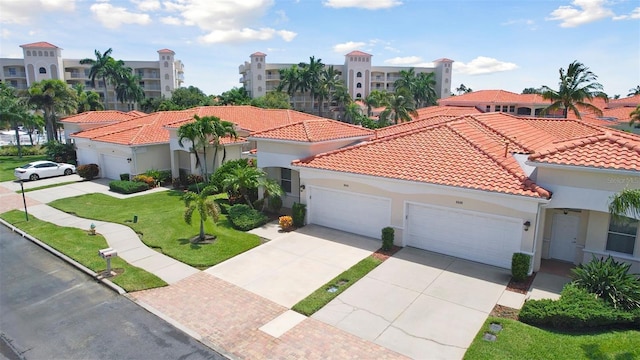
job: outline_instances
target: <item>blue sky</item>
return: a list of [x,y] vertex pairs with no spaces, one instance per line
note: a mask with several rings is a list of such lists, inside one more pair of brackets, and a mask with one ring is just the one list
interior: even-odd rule
[[308,62],[310,55],[321,59],[326,64],[342,64],[346,53],[357,49],[373,54],[373,65],[421,66],[442,57],[454,60],[453,85],[463,84],[473,89],[502,89],[520,93],[523,88],[545,85],[556,88],[559,69],[576,59],[594,71],[607,94],[626,96],[630,89],[640,84],[640,2],[636,0],[533,0],[511,1],[453,0],[447,1],[413,0],[102,0],[1,0],[0,5],[0,57],[22,57],[21,44],[46,41],[63,48],[64,58],[94,57],[94,49],[101,51],[112,48],[114,58],[128,60],[157,60],[157,49],[170,48],[185,65],[185,85],[197,86],[208,94],[219,94],[239,85],[238,66],[249,59],[249,54],[259,51],[266,53],[269,63],[289,63]]

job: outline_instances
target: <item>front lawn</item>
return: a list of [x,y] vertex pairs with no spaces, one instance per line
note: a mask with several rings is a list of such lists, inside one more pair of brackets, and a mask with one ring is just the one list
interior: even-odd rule
[[21,166],[34,161],[42,160],[46,160],[46,155],[31,155],[29,156],[24,156],[20,158],[17,156],[4,156],[0,157],[0,182],[7,181],[15,180],[14,169]]
[[[215,227],[210,218],[205,223],[205,231],[210,234],[214,234],[218,238],[211,244],[191,244],[189,239],[198,234],[200,221],[198,213],[194,213],[192,225],[187,225],[184,220],[183,215],[185,207],[181,197],[183,193],[179,191],[166,191],[123,199],[119,199],[103,194],[91,194],[57,200],[49,204],[58,209],[84,218],[93,219],[122,224],[130,227],[139,234],[140,238],[147,246],[155,248],[163,253],[189,265],[200,268],[210,267],[261,244],[258,236],[233,229],[226,216],[222,215]],[[137,215],[137,223],[132,222]]]
[[[100,272],[106,270],[106,261],[98,256],[98,250],[109,247],[106,241],[101,235],[90,236],[86,231],[77,228],[61,227],[38,219],[30,215],[29,222],[25,220],[24,211],[13,210],[0,215],[3,219],[57,250],[61,252],[88,268],[96,272]],[[122,273],[110,279],[113,282],[129,292],[159,287],[168,285],[162,279],[142,269],[133,266],[118,257],[112,260],[112,269],[123,269]]]
[[[572,359],[640,359],[640,331],[632,330],[613,330],[590,333],[574,333],[545,330],[513,320],[493,317],[489,317],[467,351],[464,358],[469,360],[484,359],[496,360],[501,359],[526,359],[531,360]],[[500,323],[503,327],[502,331],[498,332],[496,342],[490,342],[482,339],[484,333],[488,331],[490,323]]]

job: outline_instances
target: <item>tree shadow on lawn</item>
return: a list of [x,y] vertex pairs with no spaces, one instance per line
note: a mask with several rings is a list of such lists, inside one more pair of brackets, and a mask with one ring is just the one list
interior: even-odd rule
[[615,355],[616,356],[611,356],[607,354],[601,349],[599,344],[592,343],[588,344],[581,345],[581,346],[587,359],[602,360],[631,360],[636,359],[635,355],[631,353],[627,352]]

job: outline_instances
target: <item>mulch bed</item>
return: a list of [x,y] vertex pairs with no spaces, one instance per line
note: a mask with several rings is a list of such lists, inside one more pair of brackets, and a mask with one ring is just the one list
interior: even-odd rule
[[524,281],[518,282],[514,281],[512,277],[506,289],[510,291],[522,294],[527,294],[534,280],[536,273],[531,274],[533,275],[527,277]]
[[491,310],[490,316],[518,320],[518,316],[519,310],[504,306],[496,304],[492,311]]
[[395,246],[395,245],[388,251],[383,251],[382,249],[378,249],[377,251],[372,254],[372,256],[382,261],[384,261],[395,254],[397,252],[402,248],[399,246]]

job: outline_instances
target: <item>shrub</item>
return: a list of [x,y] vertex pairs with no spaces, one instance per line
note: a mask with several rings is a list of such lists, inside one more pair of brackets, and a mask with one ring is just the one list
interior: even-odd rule
[[187,176],[187,182],[186,180],[187,185],[193,185],[191,184],[201,183],[204,181],[202,175],[190,174],[188,175]]
[[306,205],[304,204],[298,203],[294,203],[292,209],[292,216],[293,222],[295,227],[300,227],[304,226],[305,219],[306,213]]
[[215,184],[220,190],[222,187],[222,182],[227,175],[229,173],[233,170],[239,167],[246,167],[250,166],[247,159],[239,159],[237,160],[227,161],[217,168],[210,178],[210,183]]
[[[23,156],[34,155],[42,155],[46,154],[45,149],[38,145],[30,146],[32,145],[27,145],[21,144],[21,151]],[[18,150],[17,146],[13,145],[4,145],[0,147],[0,156],[18,156]]]
[[382,250],[387,251],[391,250],[394,244],[394,229],[391,227],[386,227],[382,229],[382,236],[381,234],[382,242]]
[[279,224],[280,228],[284,231],[291,231],[289,230],[293,229],[293,220],[291,216],[283,216],[279,217]]
[[127,181],[122,180],[118,181],[110,181],[109,186],[110,190],[116,192],[124,194],[128,194],[140,192],[144,191],[149,189],[149,187],[146,183],[142,182]]
[[188,191],[199,193],[207,186],[207,184],[203,182],[199,182],[197,183],[191,184],[187,186]]
[[521,253],[514,253],[512,257],[511,268],[512,277],[516,281],[522,281],[526,279],[528,275],[530,266],[531,256],[527,254]]
[[81,165],[77,167],[77,174],[81,177],[87,180],[91,180],[98,176],[99,172],[99,168],[97,164],[87,164],[85,165]]
[[125,181],[130,181],[130,174],[126,173],[122,173],[124,174],[120,174],[120,180]]
[[175,189],[182,189],[183,187],[182,183],[179,177],[172,179],[172,187]]
[[158,170],[154,169],[150,169],[146,171],[145,170],[144,175],[145,175],[152,178],[157,181],[159,181],[160,177],[160,173]]
[[279,212],[282,207],[283,203],[281,197],[276,195],[272,195],[267,198],[269,211],[275,213]]
[[252,202],[254,210],[255,209],[262,209],[264,204],[265,200],[263,197],[262,199],[258,199]]
[[188,178],[188,174],[186,170],[184,169],[179,169],[179,177],[181,185],[184,186],[188,185],[187,178]]
[[214,200],[219,206],[222,214],[228,214],[229,210],[229,208],[233,205],[229,204],[229,203],[228,199],[222,198],[218,198]]
[[148,185],[149,189],[150,188],[154,187],[156,183],[154,179],[152,177],[145,175],[140,174],[142,175],[137,175],[133,177],[132,181],[135,182],[142,182]]
[[268,218],[263,214],[247,205],[243,204],[239,204],[230,207],[228,211],[228,217],[233,226],[237,229],[243,231],[247,231],[263,225],[268,221]]
[[163,170],[159,171],[159,178],[157,179],[160,183],[164,185],[165,184],[172,180],[172,175],[171,170]]
[[628,311],[615,308],[593,294],[573,284],[567,284],[563,290],[559,300],[553,300],[547,299],[526,301],[519,314],[519,320],[532,325],[550,327],[561,329],[575,329],[611,326],[631,326],[640,324],[640,310]]
[[58,141],[48,141],[44,146],[48,159],[55,162],[61,162],[73,164],[77,164],[77,157],[75,148],[73,144],[62,143]]
[[577,286],[584,289],[589,292],[595,294],[602,299],[617,308],[629,309],[640,308],[640,278],[636,275],[628,273],[631,264],[622,262],[617,262],[610,256],[604,259],[594,257],[589,263],[583,264],[572,270],[574,279],[573,283]]

